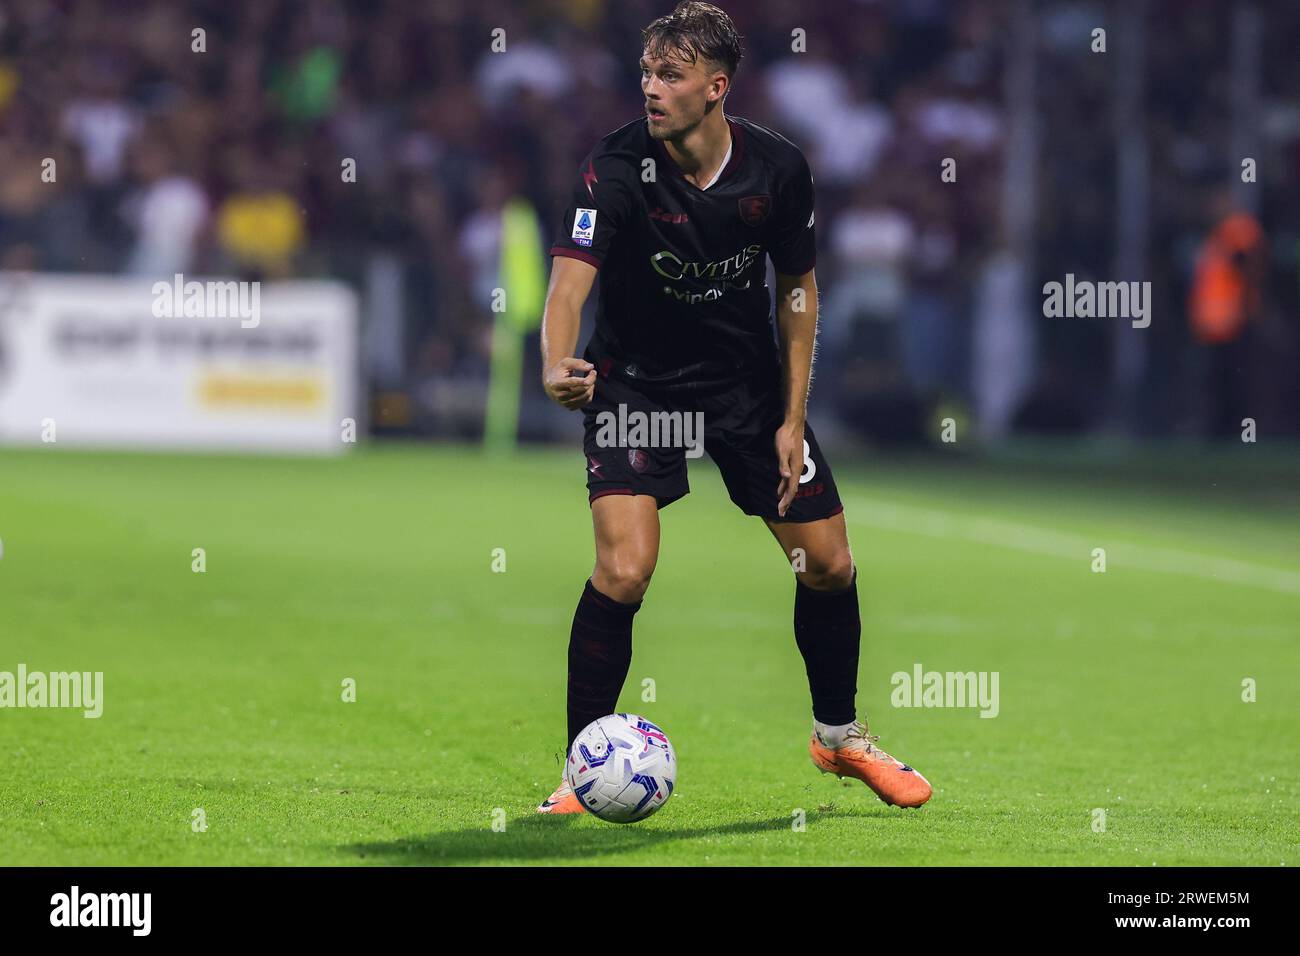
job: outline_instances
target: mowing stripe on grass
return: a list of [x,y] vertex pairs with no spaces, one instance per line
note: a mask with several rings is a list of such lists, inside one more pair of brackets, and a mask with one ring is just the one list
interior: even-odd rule
[[[1086,560],[1097,542],[1043,527],[998,519],[972,516],[875,499],[853,498],[845,502],[852,523],[868,525],[881,529],[922,535],[945,540],[960,540],[1073,560]],[[1185,550],[1140,545],[1107,539],[1107,553],[1119,555],[1123,563],[1140,569],[1214,580],[1223,583],[1257,587],[1288,594],[1300,594],[1300,572]]]

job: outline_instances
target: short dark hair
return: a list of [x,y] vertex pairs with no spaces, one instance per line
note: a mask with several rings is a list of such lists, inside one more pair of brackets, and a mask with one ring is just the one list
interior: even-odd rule
[[651,22],[642,32],[644,50],[656,58],[665,58],[668,53],[675,53],[688,62],[694,63],[701,57],[720,66],[729,79],[733,77],[743,56],[742,39],[728,14],[713,4],[691,0],[682,0],[672,12]]

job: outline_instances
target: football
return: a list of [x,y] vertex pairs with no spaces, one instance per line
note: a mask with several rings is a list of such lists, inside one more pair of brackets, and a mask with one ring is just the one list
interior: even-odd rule
[[663,730],[643,717],[633,714],[619,713],[602,717],[588,725],[576,738],[568,756],[566,775],[570,786],[586,810],[609,823],[630,823],[645,819],[662,807],[673,793],[677,768],[674,750]]

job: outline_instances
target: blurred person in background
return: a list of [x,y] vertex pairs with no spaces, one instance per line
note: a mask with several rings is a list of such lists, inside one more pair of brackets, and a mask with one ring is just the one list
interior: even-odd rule
[[1258,221],[1248,213],[1231,207],[1230,200],[1224,192],[1214,198],[1215,223],[1198,254],[1189,305],[1189,321],[1194,340],[1200,347],[1202,359],[1201,393],[1204,410],[1203,425],[1206,436],[1217,438],[1238,438],[1241,433],[1244,419],[1256,415],[1250,401],[1251,352],[1257,339],[1256,327],[1263,319],[1263,288],[1266,272],[1264,231]]
[[293,274],[295,257],[302,252],[306,239],[305,218],[296,198],[284,185],[287,177],[270,156],[256,150],[252,144],[245,143],[228,150],[226,165],[231,179],[231,189],[218,207],[216,214],[216,234],[218,249],[224,258],[226,267],[254,277],[283,278]]
[[828,247],[836,263],[837,280],[828,288],[821,336],[824,378],[835,386],[838,410],[865,436],[889,441],[917,436],[918,413],[902,365],[901,334],[909,280],[908,271],[916,240],[916,228],[911,216],[894,200],[890,179],[880,177],[871,184],[854,190],[851,202],[831,224]]
[[133,274],[168,279],[174,274],[188,272],[194,264],[199,242],[210,212],[206,193],[194,179],[176,170],[174,152],[161,134],[138,140],[132,149],[132,166],[138,185],[124,203],[123,214],[134,230],[136,238],[126,269]]

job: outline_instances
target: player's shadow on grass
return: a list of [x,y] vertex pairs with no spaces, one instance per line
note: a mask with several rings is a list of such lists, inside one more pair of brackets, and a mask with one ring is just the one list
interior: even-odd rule
[[[346,845],[336,848],[357,862],[361,860],[388,865],[456,865],[481,862],[516,861],[523,863],[560,859],[587,859],[655,847],[663,844],[699,838],[784,831],[791,832],[791,818],[786,816],[707,827],[673,829],[609,824],[573,815],[550,817],[535,815],[508,819],[505,831],[494,832],[486,819],[483,826],[392,841]],[[822,814],[811,810],[805,821],[812,825]]]

